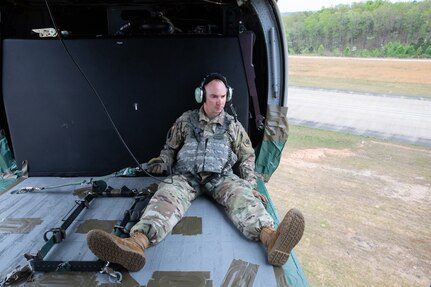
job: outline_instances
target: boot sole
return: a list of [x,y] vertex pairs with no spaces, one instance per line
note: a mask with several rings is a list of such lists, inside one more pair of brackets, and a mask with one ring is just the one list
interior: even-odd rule
[[293,209],[288,212],[279,226],[280,233],[277,239],[272,248],[268,254],[268,259],[269,263],[275,266],[280,266],[284,265],[287,261],[294,246],[299,242],[302,237],[304,230],[305,225],[304,221],[304,217],[300,211],[296,209]]
[[115,263],[119,264],[125,268],[130,271],[137,271],[141,269],[145,264],[145,257],[139,254],[128,249],[122,248],[118,245],[115,242],[109,235],[102,231],[96,230],[91,230],[87,235],[87,244],[90,250],[100,259],[108,262]]

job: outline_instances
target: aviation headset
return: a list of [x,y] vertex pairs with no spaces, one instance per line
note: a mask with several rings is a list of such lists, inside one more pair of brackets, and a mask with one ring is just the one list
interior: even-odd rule
[[205,86],[212,81],[217,79],[218,80],[222,81],[226,87],[227,90],[226,95],[226,100],[227,102],[231,100],[232,98],[233,90],[228,84],[226,78],[222,75],[218,73],[211,73],[204,78],[201,83],[195,90],[195,99],[197,103],[200,103],[205,102]]

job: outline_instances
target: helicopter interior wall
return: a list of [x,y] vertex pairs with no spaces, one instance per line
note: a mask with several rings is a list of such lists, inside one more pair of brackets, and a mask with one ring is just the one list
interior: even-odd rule
[[[64,40],[70,52],[99,94],[123,138],[140,162],[145,162],[158,154],[164,143],[168,129],[182,112],[199,107],[194,98],[194,90],[205,75],[211,72],[219,72],[225,75],[234,89],[233,100],[239,119],[247,130],[249,101],[248,91],[238,38],[234,37],[153,37],[118,39],[82,39]],[[3,98],[16,162],[28,161],[29,176],[73,176],[106,174],[135,164],[115,133],[97,97],[67,54],[58,40],[5,39],[3,43]]]

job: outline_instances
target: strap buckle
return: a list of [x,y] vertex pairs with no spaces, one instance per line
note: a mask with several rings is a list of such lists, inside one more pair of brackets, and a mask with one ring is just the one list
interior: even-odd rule
[[68,261],[64,261],[66,262],[63,262],[59,264],[58,265],[56,269],[56,272],[63,272],[70,271],[71,267],[71,265]]
[[60,228],[51,228],[51,229],[45,232],[43,237],[46,243],[49,240],[47,235],[51,232],[54,238],[54,243],[59,243],[65,239],[66,237],[66,232],[64,229]]
[[33,273],[31,268],[28,264],[24,266],[22,266],[22,268],[19,264],[16,268],[6,275],[4,279],[0,282],[0,286],[7,286],[20,281],[24,279],[30,279]]
[[17,193],[20,194],[29,192],[38,191],[42,190],[42,188],[36,187],[26,186],[28,187],[24,187],[20,189]]
[[44,38],[49,37],[53,38],[57,36],[57,31],[53,28],[42,28],[40,29],[32,29],[33,32],[39,34],[39,37]]

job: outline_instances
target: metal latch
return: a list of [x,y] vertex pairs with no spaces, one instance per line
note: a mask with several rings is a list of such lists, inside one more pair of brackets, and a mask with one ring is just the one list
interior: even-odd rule
[[43,28],[39,29],[32,29],[33,32],[39,34],[39,37],[43,38],[48,37],[57,37],[57,31],[53,28]]
[[18,282],[24,279],[30,280],[32,276],[32,270],[30,266],[28,265],[22,266],[22,268],[19,264],[16,268],[6,275],[6,277],[0,282],[0,286],[8,286]]
[[109,267],[110,263],[111,262],[106,262],[106,264],[102,269],[100,272],[102,274],[108,274],[109,276],[109,281],[113,283],[121,283],[123,277],[121,273],[122,272],[116,271],[113,268]]

